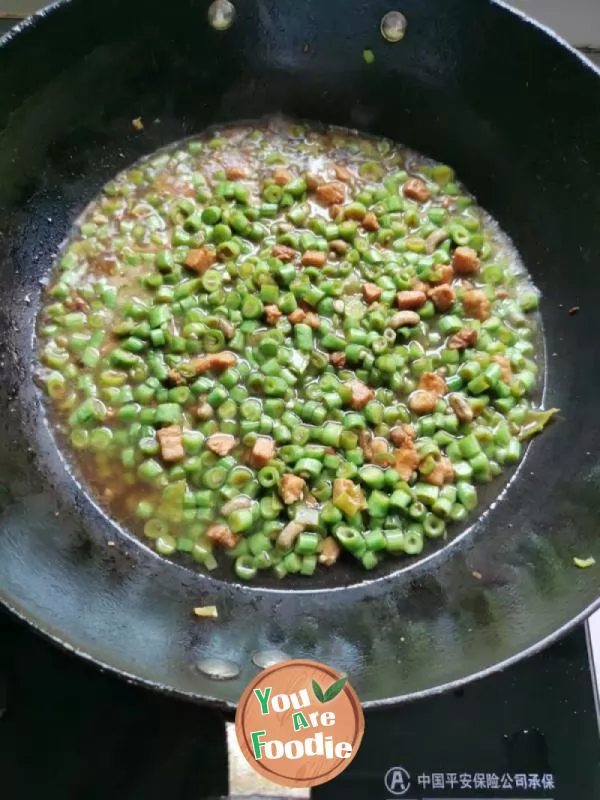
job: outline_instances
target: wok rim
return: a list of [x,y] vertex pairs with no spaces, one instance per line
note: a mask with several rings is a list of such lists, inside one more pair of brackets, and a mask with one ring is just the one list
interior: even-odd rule
[[[237,704],[220,698],[178,689],[135,673],[126,671],[93,655],[90,648],[81,648],[52,631],[51,626],[40,622],[6,597],[0,586],[0,604],[48,642],[112,675],[116,676],[133,685],[143,687],[175,699],[217,709],[227,713],[234,712]],[[576,615],[560,625],[553,631],[532,644],[500,661],[462,677],[421,690],[379,699],[365,701],[361,705],[367,710],[384,709],[423,699],[459,689],[472,682],[480,680],[511,667],[520,661],[535,655],[561,639],[600,608],[600,595]],[[503,0],[491,0],[491,4],[498,7],[503,13],[511,15],[522,23],[539,31],[573,56],[588,70],[600,78],[600,67],[579,50],[548,26],[532,18],[524,12],[509,5]],[[18,22],[0,37],[0,48],[6,48],[18,36],[38,26],[51,14],[62,8],[72,5],[76,0],[56,0]]]

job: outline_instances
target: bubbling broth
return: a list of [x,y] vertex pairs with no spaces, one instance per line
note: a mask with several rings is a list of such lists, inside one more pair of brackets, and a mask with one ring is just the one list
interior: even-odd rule
[[349,557],[369,571],[384,559],[414,557],[478,509],[478,485],[494,480],[522,457],[523,441],[542,429],[552,414],[535,408],[535,392],[539,369],[536,333],[538,296],[507,237],[457,181],[452,170],[382,138],[279,120],[220,128],[154,154],[118,175],[84,211],[58,258],[38,320],[38,381],[47,395],[51,418],[84,481],[107,511],[165,556],[180,552],[209,569],[229,559],[238,578],[251,579],[261,570],[308,576]]

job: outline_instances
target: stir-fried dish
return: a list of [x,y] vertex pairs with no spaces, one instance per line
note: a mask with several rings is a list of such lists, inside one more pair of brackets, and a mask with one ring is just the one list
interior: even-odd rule
[[452,170],[384,140],[279,121],[275,124],[227,127],[157,153],[117,176],[85,211],[60,255],[39,318],[39,381],[50,399],[56,429],[70,446],[77,469],[112,515],[167,556],[180,551],[210,570],[229,558],[239,579],[252,579],[261,569],[309,576],[348,555],[370,570],[386,557],[415,556],[478,508],[477,484],[489,482],[522,458],[524,440],[542,429],[554,411],[539,411],[532,401],[538,374],[535,313],[539,299],[508,240],[455,178]]

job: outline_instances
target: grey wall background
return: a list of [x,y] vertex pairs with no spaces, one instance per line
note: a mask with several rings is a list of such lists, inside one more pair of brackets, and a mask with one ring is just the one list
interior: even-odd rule
[[[573,44],[579,47],[588,47],[600,49],[600,0],[509,0],[510,4],[521,9],[557,31]],[[5,14],[26,15],[36,10],[44,4],[44,0],[0,0],[0,15]],[[402,7],[402,0],[398,0],[397,5],[400,11]],[[473,0],[473,2],[485,2],[488,0]],[[210,0],[206,0],[208,6]]]

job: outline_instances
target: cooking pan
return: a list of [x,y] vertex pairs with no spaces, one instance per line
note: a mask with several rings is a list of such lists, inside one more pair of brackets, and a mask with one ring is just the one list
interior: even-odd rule
[[[497,2],[462,0],[328,0],[235,0],[235,21],[226,31],[210,27],[205,0],[63,0],[19,26],[0,45],[0,336],[0,600],[51,639],[106,668],[173,695],[232,708],[269,651],[320,660],[347,672],[366,706],[409,699],[454,687],[535,651],[585,617],[599,603],[599,568],[576,570],[573,556],[600,556],[597,529],[600,500],[598,329],[600,294],[600,75],[589,63],[553,35]],[[561,409],[560,417],[531,446],[509,485],[480,518],[427,557],[364,575],[345,567],[302,583],[241,586],[226,574],[209,576],[158,557],[119,527],[90,498],[58,450],[32,379],[36,311],[56,251],[78,214],[110,177],[145,154],[218,122],[255,118],[276,112],[388,136],[450,165],[514,240],[541,291],[545,349],[544,403]],[[390,9],[402,11],[407,23],[404,39],[393,44],[382,39],[379,22]],[[195,619],[193,606],[217,604],[218,620]],[[146,123],[142,132],[131,125],[138,116]],[[362,58],[365,48],[374,52],[373,64]]]

